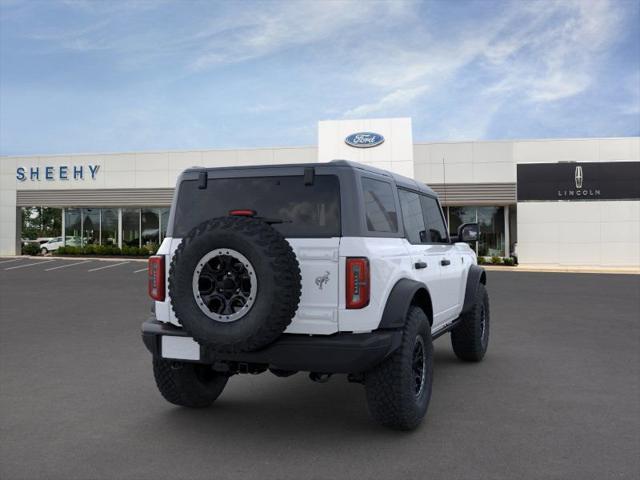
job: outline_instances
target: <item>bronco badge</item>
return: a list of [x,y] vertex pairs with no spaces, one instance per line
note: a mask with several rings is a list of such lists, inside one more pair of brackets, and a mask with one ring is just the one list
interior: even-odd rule
[[324,275],[320,276],[319,276],[315,279],[315,283],[318,287],[321,291],[322,290],[324,285],[328,283],[329,279],[330,272],[326,271]]

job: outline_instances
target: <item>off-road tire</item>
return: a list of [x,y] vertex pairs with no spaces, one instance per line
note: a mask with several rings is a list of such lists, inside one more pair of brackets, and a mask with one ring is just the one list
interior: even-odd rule
[[228,377],[212,370],[210,366],[206,365],[160,359],[153,359],[153,366],[154,376],[158,388],[163,397],[169,402],[176,405],[192,408],[201,408],[208,407],[219,397],[228,381]]
[[[203,223],[192,229],[177,248],[170,267],[169,278],[169,288],[172,308],[183,327],[197,342],[218,352],[240,352],[257,350],[271,343],[282,334],[290,323],[298,307],[301,291],[301,277],[298,261],[290,245],[279,232],[261,220],[240,216],[216,218]],[[235,250],[247,258],[255,271],[258,290],[253,304],[247,314],[235,321],[227,322],[217,321],[207,316],[196,303],[192,287],[193,275],[197,264],[204,255],[218,248],[227,248]]]
[[480,283],[477,288],[474,303],[472,309],[468,312],[462,315],[461,321],[451,332],[451,341],[454,353],[460,359],[465,361],[476,362],[481,361],[484,357],[488,347],[490,326],[489,303],[489,298],[485,285]]
[[[412,430],[420,424],[427,411],[431,396],[433,373],[433,348],[430,327],[427,317],[421,308],[412,306],[408,313],[403,331],[401,346],[379,365],[365,374],[365,386],[368,409],[374,420],[387,427],[399,430]],[[422,340],[425,359],[425,374],[421,393],[416,395],[416,387],[413,368],[414,350],[418,341],[419,336]]]

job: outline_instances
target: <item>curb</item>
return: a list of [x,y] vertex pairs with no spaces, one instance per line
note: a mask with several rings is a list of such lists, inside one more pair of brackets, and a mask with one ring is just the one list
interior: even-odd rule
[[488,271],[528,272],[547,273],[574,273],[597,274],[612,274],[635,275],[640,275],[640,269],[634,268],[608,268],[604,267],[600,268],[596,267],[575,267],[553,266],[542,266],[528,265],[508,266],[478,265]]
[[66,261],[79,260],[90,260],[106,262],[124,262],[122,261],[145,263],[149,262],[147,258],[125,257],[109,257],[87,256],[41,256],[18,255],[14,256],[0,256],[0,259],[11,259],[13,258],[18,259],[23,258],[31,260],[40,261],[49,260],[53,259]]

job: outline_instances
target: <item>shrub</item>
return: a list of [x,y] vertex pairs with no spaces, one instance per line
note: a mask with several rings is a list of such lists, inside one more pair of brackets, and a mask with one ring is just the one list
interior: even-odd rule
[[22,246],[22,254],[27,255],[33,255],[31,256],[38,255],[40,252],[40,247],[38,244],[32,243],[26,243],[28,244]]
[[504,265],[511,266],[512,266],[516,263],[515,262],[513,258],[514,257],[505,257],[503,260]]
[[497,264],[501,264],[502,262],[502,258],[494,255],[494,256],[491,257],[491,263],[495,265]]
[[[126,256],[141,256],[145,257],[155,253],[158,245],[150,245],[145,247],[125,246],[121,249],[114,245],[92,245],[94,244],[81,247],[77,247],[69,246],[61,247],[56,251],[56,255],[88,255],[111,256],[117,256],[121,255]],[[35,255],[39,252],[39,248],[36,245]]]
[[58,248],[56,252],[55,251],[56,255],[78,255],[80,252],[80,247],[68,246],[64,246],[59,248]]
[[486,262],[485,258],[483,256],[479,256],[477,259],[477,263],[480,265],[484,265]]
[[143,248],[147,250],[146,256],[147,255],[154,255],[157,251],[159,247],[159,244],[155,243],[151,243],[149,244],[144,246]]

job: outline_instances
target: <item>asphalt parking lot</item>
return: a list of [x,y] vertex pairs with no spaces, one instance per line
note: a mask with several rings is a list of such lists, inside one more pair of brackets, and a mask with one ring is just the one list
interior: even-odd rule
[[488,355],[481,364],[463,364],[454,358],[447,335],[436,341],[434,392],[427,420],[416,432],[402,433],[384,430],[368,419],[362,387],[335,376],[328,384],[311,383],[304,373],[283,379],[269,374],[233,377],[217,403],[208,410],[184,410],[168,404],[159,396],[153,381],[149,356],[140,339],[139,328],[149,309],[143,263],[58,260],[0,260],[0,479],[179,479],[222,478],[265,479],[518,478],[638,478],[640,468],[640,275],[611,275],[488,272],[492,311],[492,333]]

